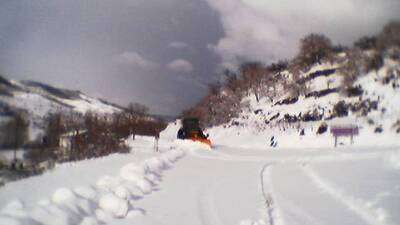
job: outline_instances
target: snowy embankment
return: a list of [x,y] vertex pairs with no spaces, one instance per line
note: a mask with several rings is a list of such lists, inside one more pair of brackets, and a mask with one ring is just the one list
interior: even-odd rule
[[[139,154],[139,161],[134,159],[133,153],[125,155],[115,155],[100,159],[89,160],[85,162],[80,162],[61,165],[56,169],[38,177],[34,177],[24,180],[8,184],[0,190],[1,207],[0,220],[0,225],[27,224],[58,224],[62,225],[79,224],[89,224],[108,223],[115,218],[134,217],[144,213],[143,209],[136,207],[135,201],[142,198],[156,190],[161,180],[163,171],[173,167],[174,163],[184,155],[184,151],[177,149],[171,149],[151,158],[149,154]],[[117,175],[103,175],[116,170],[116,166],[121,167]],[[147,144],[149,140],[143,139],[142,143]],[[147,145],[147,150],[151,150],[151,146]],[[54,189],[54,191],[42,192],[46,190]],[[141,151],[133,148],[133,152]],[[125,164],[116,164],[121,161]]]

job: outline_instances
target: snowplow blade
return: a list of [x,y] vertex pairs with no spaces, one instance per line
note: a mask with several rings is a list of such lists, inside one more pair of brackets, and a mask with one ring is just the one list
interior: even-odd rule
[[204,144],[211,148],[212,146],[211,141],[209,139],[199,138],[190,138],[192,141],[199,142]]

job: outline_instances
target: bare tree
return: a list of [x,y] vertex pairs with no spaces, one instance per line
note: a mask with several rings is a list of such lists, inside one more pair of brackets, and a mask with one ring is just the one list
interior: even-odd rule
[[126,109],[126,111],[131,118],[132,119],[144,117],[148,115],[149,109],[148,107],[142,104],[138,103],[130,103]]
[[332,45],[330,39],[323,35],[319,34],[312,33],[303,38],[300,42],[300,51],[297,57],[299,60],[299,62],[304,69],[310,66],[315,63],[321,63],[322,59],[328,59],[331,57],[333,50]]
[[274,97],[276,97],[276,88],[279,82],[279,78],[278,80],[280,74],[278,71],[277,75],[275,72],[268,69],[266,69],[263,77],[260,83],[261,87],[260,86],[261,91],[261,95],[264,97],[267,97],[272,102]]
[[53,113],[48,115],[47,116],[46,120],[45,137],[44,144],[46,147],[55,148],[59,147],[59,143],[61,135],[66,131],[66,128],[64,120],[64,115],[61,113]]
[[361,38],[354,43],[354,46],[362,50],[366,50],[375,49],[377,46],[377,39],[378,38],[374,37],[365,36]]
[[281,60],[276,63],[272,63],[272,64],[268,66],[268,70],[269,70],[273,73],[280,73],[287,69],[289,65],[288,61],[286,60]]
[[400,47],[400,21],[392,21],[387,24],[379,35],[378,38],[378,45],[380,49],[386,49],[390,47]]
[[347,56],[347,60],[344,64],[339,70],[340,74],[343,76],[342,82],[342,86],[346,89],[353,87],[354,82],[355,82],[360,75],[362,71],[361,72],[362,64],[362,54],[359,50],[355,49],[346,52]]
[[375,71],[376,72],[383,66],[384,62],[383,58],[380,52],[375,51],[374,53],[364,57],[364,68],[363,68],[366,73],[371,71]]
[[300,95],[304,95],[308,93],[310,89],[308,85],[308,83],[302,83],[293,80],[287,84],[287,88],[292,98],[293,97],[299,97]]
[[216,95],[220,93],[222,86],[218,81],[217,83],[213,83],[208,85],[209,93],[214,94],[212,95]]
[[229,70],[225,70],[224,73],[225,79],[225,83],[224,87],[228,88],[236,94],[239,95],[243,93],[245,89],[246,88],[244,83],[245,83],[239,76],[238,74]]
[[240,69],[242,77],[243,78],[246,85],[249,90],[252,91],[255,96],[257,102],[259,102],[262,85],[262,80],[266,70],[264,66],[260,63],[256,62],[252,62],[248,63],[245,63],[241,65]]
[[8,135],[8,139],[11,145],[11,146],[14,150],[14,160],[16,160],[16,153],[17,149],[21,148],[27,141],[29,137],[29,122],[25,113],[16,113],[14,117],[6,124],[7,133]]

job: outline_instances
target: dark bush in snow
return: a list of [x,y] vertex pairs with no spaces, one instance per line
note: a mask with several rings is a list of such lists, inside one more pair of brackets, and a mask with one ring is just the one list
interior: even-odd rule
[[314,121],[318,121],[322,119],[323,115],[324,114],[317,112],[319,111],[315,109],[314,111],[310,112],[311,111],[304,113],[304,115],[302,117],[302,121],[307,122]]
[[398,120],[393,124],[392,128],[395,129],[396,133],[400,133],[400,120]]
[[333,112],[335,116],[342,117],[344,117],[348,115],[348,105],[343,101],[339,101],[333,108]]
[[284,117],[284,121],[288,122],[289,123],[294,123],[299,121],[299,118],[295,115],[291,116],[293,115],[285,114]]
[[298,101],[298,97],[297,96],[295,97],[290,97],[282,100],[275,103],[274,105],[287,105],[296,103]]
[[373,110],[377,110],[378,108],[378,101],[371,101],[370,99],[366,99],[366,100],[361,101],[351,104],[348,105],[348,106],[352,112],[360,112],[362,116],[366,116],[367,115]]
[[298,80],[298,83],[302,83],[301,84],[314,79],[318,77],[324,76],[327,77],[334,74],[336,71],[336,69],[329,69],[325,70],[319,70],[315,72],[311,73],[305,77]]
[[358,86],[354,87],[349,87],[345,90],[345,94],[346,93],[348,97],[352,97],[361,96],[363,93],[363,88],[362,90],[361,86]]
[[332,93],[336,93],[339,92],[339,89],[337,88],[328,89],[330,88],[319,91],[314,91],[306,94],[305,97],[307,98],[311,97],[315,97],[317,98],[325,96]]
[[231,125],[234,126],[238,126],[241,124],[237,121],[232,121]]
[[262,109],[258,109],[254,111],[254,115],[255,113],[256,115],[263,112],[263,110]]
[[318,128],[317,130],[317,134],[322,134],[326,132],[328,128],[328,125],[326,123],[322,123]]
[[368,119],[367,122],[369,125],[373,125],[375,123],[373,119]]
[[374,132],[377,133],[382,133],[383,131],[383,130],[382,126],[379,126],[375,128]]
[[280,113],[278,113],[276,114],[270,118],[270,122],[271,121],[279,117],[280,115]]

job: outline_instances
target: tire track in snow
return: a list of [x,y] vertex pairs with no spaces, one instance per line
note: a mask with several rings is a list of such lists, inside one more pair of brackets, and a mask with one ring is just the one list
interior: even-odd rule
[[275,198],[280,200],[280,206],[285,209],[285,213],[288,214],[295,215],[295,216],[298,221],[298,218],[303,218],[302,224],[312,225],[318,225],[323,224],[323,222],[317,219],[304,210],[302,207],[297,205],[290,200],[292,199],[288,199],[285,197],[276,192],[275,191],[274,197],[275,195]]
[[[315,162],[329,162],[354,161],[370,159],[383,157],[382,153],[378,152],[359,153],[348,153],[334,152],[329,154],[302,156],[292,156],[283,158],[277,157],[269,158],[268,163],[263,166],[260,173],[261,181],[261,189],[265,206],[265,210],[266,214],[262,216],[266,218],[265,223],[271,225],[284,224],[280,215],[279,210],[276,205],[276,196],[274,196],[271,185],[270,174],[274,165],[288,164],[297,165],[304,170],[306,175],[311,178],[316,187],[329,194],[336,201],[344,205],[359,218],[367,224],[385,225],[389,223],[386,220],[387,216],[386,212],[380,208],[373,208],[370,203],[342,192],[336,187],[323,180],[311,170],[303,167],[308,163]],[[222,152],[214,152],[200,153],[196,151],[192,151],[191,154],[197,157],[211,159],[227,161],[250,162],[265,162],[265,157],[241,156],[232,155]],[[259,224],[254,221],[250,223],[242,223],[245,224]]]
[[200,191],[198,197],[199,195],[198,201],[199,213],[200,219],[203,225],[222,225],[225,223],[222,223],[216,209],[213,197],[211,193],[215,193],[214,189],[214,185],[213,184],[211,188],[207,187],[204,187],[202,191]]
[[[272,166],[275,164],[271,163],[266,163],[262,168],[261,173],[260,171],[261,190],[264,201],[264,205],[266,210],[266,216],[265,214],[266,222],[270,225],[284,225],[283,221],[282,220],[278,209],[273,197],[273,190],[271,185],[271,172]],[[266,180],[269,184],[267,187],[265,181]]]
[[339,202],[346,206],[349,209],[355,213],[367,223],[365,224],[376,225],[388,225],[387,220],[386,222],[387,214],[382,208],[374,208],[367,202],[361,199],[356,198],[342,191],[337,187],[322,178],[307,165],[301,167],[304,172],[312,181],[317,187],[323,191],[331,196]]

